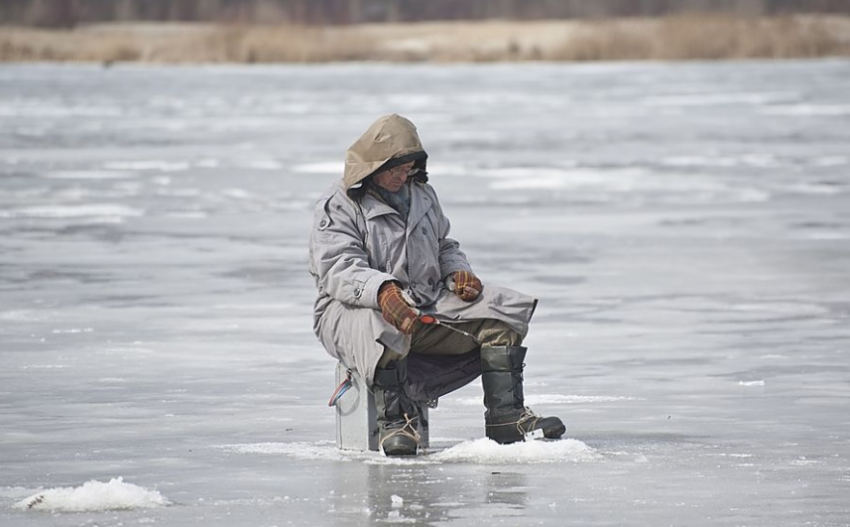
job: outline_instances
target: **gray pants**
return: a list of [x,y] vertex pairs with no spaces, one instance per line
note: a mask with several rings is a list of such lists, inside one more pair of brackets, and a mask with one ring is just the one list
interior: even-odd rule
[[[461,355],[469,352],[477,348],[479,344],[469,337],[448,329],[444,326],[419,324],[417,329],[410,337],[405,339],[405,350],[392,350],[386,347],[377,366],[383,368],[390,362],[404,358],[410,353],[415,353],[435,355]],[[504,322],[494,319],[481,319],[450,325],[453,327],[471,334],[484,346],[519,346],[522,342],[522,336],[513,330]]]

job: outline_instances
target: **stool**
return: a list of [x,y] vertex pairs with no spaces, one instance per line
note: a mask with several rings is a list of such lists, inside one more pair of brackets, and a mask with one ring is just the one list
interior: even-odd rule
[[[378,438],[377,411],[374,396],[368,389],[364,380],[355,369],[350,370],[341,363],[337,363],[335,377],[337,386],[343,384],[351,371],[351,387],[335,402],[336,414],[336,443],[338,448],[343,450],[372,451],[379,451]],[[420,435],[420,447],[429,448],[428,408],[420,405],[417,431]]]

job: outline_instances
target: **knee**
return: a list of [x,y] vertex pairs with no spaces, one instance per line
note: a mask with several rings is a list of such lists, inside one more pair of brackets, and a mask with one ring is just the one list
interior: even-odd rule
[[518,346],[522,344],[523,336],[514,330],[506,323],[499,320],[489,320],[479,332],[478,338],[482,346]]

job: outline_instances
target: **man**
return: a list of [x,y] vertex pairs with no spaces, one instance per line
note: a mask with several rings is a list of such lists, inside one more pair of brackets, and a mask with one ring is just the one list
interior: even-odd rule
[[378,412],[379,442],[386,455],[415,455],[418,448],[417,424],[420,404],[455,390],[481,375],[484,392],[486,436],[500,443],[511,443],[533,437],[559,438],[566,429],[558,417],[538,417],[523,405],[522,374],[526,349],[521,346],[537,301],[521,293],[492,285],[482,286],[456,241],[448,237],[450,227],[426,173],[427,156],[412,122],[394,113],[380,118],[348,149],[343,179],[334,184],[317,202],[310,248],[310,271],[319,290],[314,313],[314,330],[328,353],[359,372],[373,389]]

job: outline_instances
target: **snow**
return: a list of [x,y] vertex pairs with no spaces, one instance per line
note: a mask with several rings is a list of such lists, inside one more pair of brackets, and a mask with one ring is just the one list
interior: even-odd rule
[[[850,384],[850,182],[846,112],[850,62],[832,60],[778,62],[471,65],[154,66],[0,65],[0,525],[14,527],[241,526],[488,525],[598,526],[705,525],[724,527],[845,526],[850,515],[850,440],[846,418]],[[416,123],[429,154],[428,172],[456,237],[482,281],[527,292],[540,300],[526,340],[525,401],[537,414],[561,416],[568,430],[564,440],[498,446],[485,439],[481,383],[477,381],[447,396],[430,413],[430,447],[412,460],[335,448],[335,411],[327,406],[335,364],[311,333],[315,286],[305,267],[314,202],[342,170],[344,150],[381,113],[405,114]],[[72,513],[70,496],[86,496],[86,511]]]
[[30,496],[16,503],[14,507],[24,510],[63,512],[86,512],[164,507],[171,503],[158,492],[146,489],[130,483],[125,483],[121,477],[112,479],[106,483],[93,480],[85,483],[78,487],[53,488],[44,490]]
[[559,441],[531,441],[506,445],[501,445],[486,438],[459,444],[441,452],[434,454],[435,459],[443,462],[470,463],[485,465],[536,464],[542,463],[546,464],[562,462],[587,462],[600,460],[601,456],[593,449],[584,443],[574,439],[563,439]]

